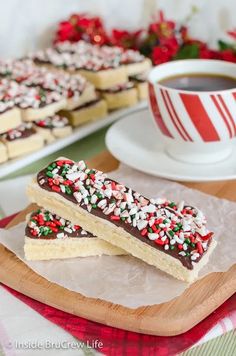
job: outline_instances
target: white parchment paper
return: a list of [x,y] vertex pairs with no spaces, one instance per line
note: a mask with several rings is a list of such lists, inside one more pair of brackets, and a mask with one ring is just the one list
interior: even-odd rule
[[[47,279],[71,290],[81,293],[85,296],[99,298],[133,308],[141,306],[161,303],[172,299],[179,295],[188,287],[186,283],[179,281],[149,265],[130,256],[107,256],[31,262],[24,260],[24,254],[23,250],[25,225],[22,223],[9,230],[0,230],[0,242],[13,252],[33,270]],[[112,178],[133,188],[148,197],[164,197],[176,201],[185,200],[187,204],[195,205],[204,211],[208,220],[209,228],[213,230],[218,244],[210,258],[210,263],[201,271],[200,276],[216,271],[227,271],[236,261],[236,203],[214,197],[185,187],[179,184],[140,173],[122,164],[119,169],[111,174]]]

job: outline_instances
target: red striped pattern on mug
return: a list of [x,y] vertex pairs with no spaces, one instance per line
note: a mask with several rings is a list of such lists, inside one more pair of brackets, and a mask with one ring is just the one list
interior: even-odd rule
[[198,93],[200,94],[185,93],[167,89],[149,84],[149,96],[150,104],[155,120],[161,131],[164,135],[173,138],[177,138],[184,141],[191,142],[217,142],[227,140],[236,136],[236,92],[209,93]]
[[173,138],[172,134],[169,131],[162,117],[157,101],[155,91],[155,89],[153,85],[149,83],[149,99],[150,105],[152,109],[152,112],[154,116],[154,118],[162,133],[166,136]]

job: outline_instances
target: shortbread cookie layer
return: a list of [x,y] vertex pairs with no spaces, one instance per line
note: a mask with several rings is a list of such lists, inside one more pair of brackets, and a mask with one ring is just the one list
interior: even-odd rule
[[25,236],[25,243],[24,247],[25,257],[28,260],[41,260],[60,259],[82,257],[94,256],[109,255],[123,255],[127,253],[121,249],[115,246],[113,246],[105,241],[97,238],[89,239],[91,238],[84,238],[76,239],[68,238],[67,241],[63,240],[42,240],[36,241],[29,238]]
[[146,72],[144,72],[139,74],[131,76],[129,78],[134,84],[138,92],[139,101],[140,100],[146,100],[148,97],[148,86],[147,79],[148,73]]
[[39,149],[43,147],[44,141],[42,137],[36,132],[31,123],[24,123],[20,125],[20,126],[13,130],[11,130],[6,133],[2,135],[2,142],[6,145],[7,151],[9,158],[15,158],[25,154],[30,153]]
[[79,70],[79,73],[83,76],[89,81],[94,84],[94,86],[98,89],[104,90],[116,85],[124,83],[128,80],[128,78],[125,67],[124,66],[120,66],[120,67],[103,70],[94,71],[90,70],[82,69]]
[[110,255],[121,255],[126,253],[118,248],[109,244],[105,241],[99,239],[90,233],[84,230],[79,226],[73,224],[69,221],[62,218],[44,209],[40,209],[27,216],[27,223],[25,231],[25,242],[24,246],[25,258],[28,260],[42,260],[57,259],[92,256],[99,256],[103,254]]
[[56,138],[55,137],[53,134],[51,129],[50,129],[39,127],[35,125],[34,126],[34,127],[36,131],[41,136],[42,136],[43,139],[46,144],[49,144],[55,141]]
[[52,129],[53,135],[57,138],[62,138],[68,136],[72,133],[72,127],[69,125],[66,126],[62,128],[56,128]]
[[106,90],[100,91],[101,96],[106,100],[108,108],[108,110],[112,110],[135,105],[137,103],[138,99],[137,91],[133,83],[129,82],[128,82],[123,85],[119,85]]
[[[197,278],[199,270],[207,263],[210,255],[216,244],[212,237],[213,233],[209,232],[206,227],[206,219],[199,209],[181,203],[177,205],[173,202],[148,199],[136,192],[108,178],[105,174],[94,169],[89,169],[83,161],[76,163],[70,160],[62,158],[57,160],[41,171],[28,187],[28,194],[31,200],[64,217],[76,224],[79,220],[82,227],[100,238],[125,250],[129,253],[183,281],[192,282]],[[61,185],[69,180],[70,184],[66,191],[61,189]]]
[[146,100],[148,97],[148,86],[147,82],[139,83],[137,82],[135,85],[137,89],[138,93],[139,100]]
[[22,121],[21,120],[21,114],[19,109],[15,107],[4,112],[0,113],[0,134],[4,133],[20,125]]
[[129,63],[125,65],[126,71],[128,76],[130,76],[140,74],[147,71],[151,69],[151,63],[150,59],[146,58],[143,61],[135,63]]
[[8,159],[7,150],[5,145],[1,142],[0,143],[0,163],[6,162]]
[[141,74],[133,76],[130,76],[130,79],[134,84],[138,92],[138,96],[139,100],[146,100],[148,97],[148,90],[147,77],[147,73],[141,73]]
[[68,118],[71,125],[75,127],[79,126],[87,122],[91,121],[95,121],[105,117],[107,114],[107,105],[105,100],[96,99],[96,100],[78,107],[71,111],[61,111],[60,114],[67,117]]
[[65,100],[61,100],[58,102],[52,103],[44,106],[40,108],[29,108],[21,109],[22,117],[23,121],[30,122],[34,121],[41,118],[41,117],[45,117],[53,115],[60,110],[66,107],[66,100],[64,99]]

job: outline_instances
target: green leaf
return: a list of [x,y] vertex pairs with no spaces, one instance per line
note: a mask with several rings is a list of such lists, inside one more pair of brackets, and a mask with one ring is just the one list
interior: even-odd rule
[[146,56],[151,56],[153,48],[159,44],[157,37],[154,33],[150,33],[142,43],[139,49],[142,54]]
[[198,58],[199,56],[199,48],[197,44],[192,44],[190,45],[185,45],[180,48],[178,52],[174,58],[175,59],[189,59]]
[[232,44],[226,42],[222,40],[220,40],[219,39],[218,44],[220,51],[226,50],[229,49],[233,49],[233,48]]

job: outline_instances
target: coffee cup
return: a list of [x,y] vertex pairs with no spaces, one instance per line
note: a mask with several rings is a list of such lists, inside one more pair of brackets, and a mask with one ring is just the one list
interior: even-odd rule
[[212,163],[226,159],[232,152],[236,137],[236,86],[229,89],[204,90],[204,88],[191,90],[187,89],[171,87],[165,84],[167,78],[189,75],[194,76],[203,75],[207,81],[207,76],[222,76],[229,77],[236,81],[236,64],[223,61],[213,60],[182,60],[174,61],[162,64],[155,67],[150,71],[148,79],[149,89],[149,107],[156,126],[159,132],[157,139],[161,139],[164,143],[166,152],[173,158],[185,162],[194,164],[205,163]]

